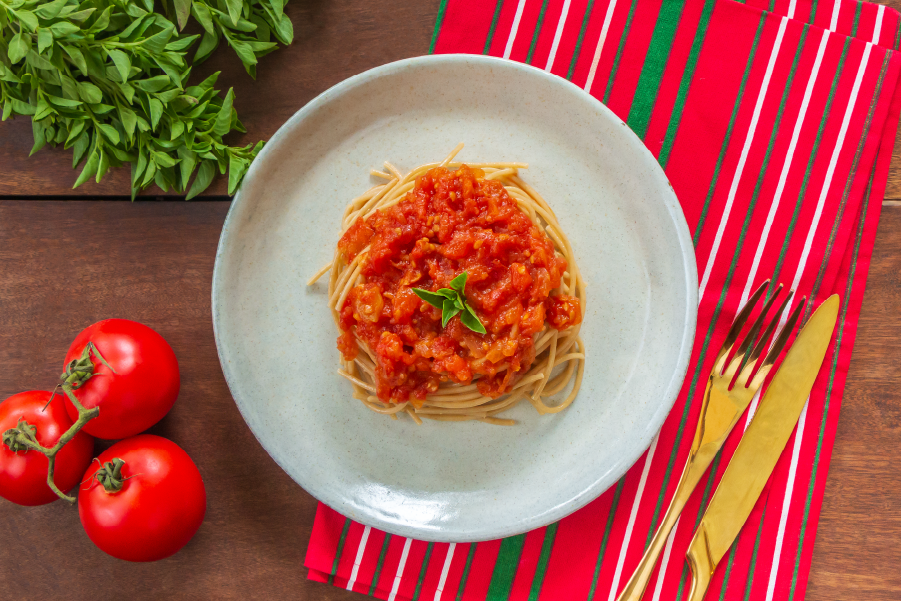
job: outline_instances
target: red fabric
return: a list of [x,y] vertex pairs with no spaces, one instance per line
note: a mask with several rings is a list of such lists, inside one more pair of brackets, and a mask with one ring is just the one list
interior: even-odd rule
[[[385,534],[372,529],[362,546],[363,526],[349,522],[329,508],[320,505],[305,562],[311,578],[346,587],[360,556],[353,590],[395,599],[613,599],[628,579],[675,488],[696,424],[705,380],[732,319],[752,289],[770,275],[818,303],[834,292],[842,296],[841,324],[798,426],[744,529],[718,569],[707,598],[767,600],[803,599],[837,422],[901,108],[901,55],[895,53],[901,19],[893,9],[847,0],[750,0],[746,5],[724,0],[448,0],[435,43],[435,52],[487,52],[548,70],[587,90],[644,135],[644,143],[659,158],[679,198],[695,240],[701,290],[697,336],[686,381],[656,441],[617,485],[586,507],[552,526],[527,533],[516,545],[494,541],[472,545],[433,545],[426,564],[427,544],[412,541],[402,563],[406,538],[392,537],[382,562],[378,562]],[[725,443],[721,460],[691,498],[645,598],[665,600],[686,599],[690,580],[683,558],[697,521],[738,443],[746,423],[745,416]],[[511,561],[517,570],[505,587],[497,585]]]

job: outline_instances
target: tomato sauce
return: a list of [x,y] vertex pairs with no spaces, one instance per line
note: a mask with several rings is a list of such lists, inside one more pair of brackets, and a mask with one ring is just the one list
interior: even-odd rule
[[[546,235],[535,226],[498,181],[485,180],[482,170],[464,165],[454,172],[439,166],[422,175],[401,202],[358,221],[342,235],[337,248],[348,262],[369,245],[361,270],[363,282],[351,290],[340,310],[338,347],[347,361],[353,359],[358,351],[355,336],[366,343],[376,358],[377,397],[386,402],[410,401],[419,409],[427,394],[435,392],[442,381],[468,384],[478,375],[477,390],[493,399],[510,390],[518,375],[528,370],[535,357],[534,336],[546,323],[560,331],[581,322],[581,309],[578,297],[549,294],[560,285],[567,263]],[[442,328],[441,311],[421,299],[411,289],[415,287],[433,291],[450,287],[450,281],[465,271],[468,275],[464,296],[488,332],[483,335],[469,330],[456,315]]]

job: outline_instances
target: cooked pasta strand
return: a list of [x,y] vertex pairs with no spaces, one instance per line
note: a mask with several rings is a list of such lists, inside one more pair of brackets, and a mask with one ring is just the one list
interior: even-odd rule
[[[421,402],[385,403],[376,396],[376,362],[374,353],[358,338],[357,343],[361,353],[352,361],[342,361],[338,373],[352,384],[354,396],[371,410],[397,419],[398,415],[405,413],[419,425],[423,419],[450,422],[474,420],[496,425],[513,425],[515,421],[494,416],[517,405],[526,398],[540,414],[557,413],[569,406],[577,396],[584,374],[586,352],[576,324],[560,332],[547,324],[534,337],[535,358],[527,370],[515,375],[509,392],[497,398],[486,396],[479,391],[478,376],[469,384],[444,382]],[[572,247],[550,206],[535,190],[521,179],[519,171],[529,167],[525,162],[465,163],[484,170],[485,178],[500,181],[516,204],[551,241],[557,252],[567,260],[567,269],[554,292],[577,297],[585,314],[585,285],[577,265]],[[388,161],[384,165],[385,171],[373,170],[369,174],[388,182],[375,186],[350,202],[342,219],[342,234],[358,220],[368,218],[376,212],[401,202],[420,176],[438,166],[455,169],[464,164],[454,159],[464,146],[460,143],[443,161],[419,166],[404,175]],[[357,284],[369,247],[365,247],[348,264],[336,250],[334,261],[317,272],[309,281],[310,286],[329,271],[329,304],[337,323],[338,313],[351,289]],[[563,402],[553,403],[550,399],[572,387]],[[505,363],[494,366],[498,373],[510,367]]]

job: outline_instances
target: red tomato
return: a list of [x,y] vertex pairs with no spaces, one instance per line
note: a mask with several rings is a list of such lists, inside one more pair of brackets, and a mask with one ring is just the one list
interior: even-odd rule
[[[180,384],[178,363],[171,347],[158,333],[143,324],[123,319],[109,319],[91,325],[77,336],[66,355],[65,364],[80,357],[87,343],[91,342],[117,373],[113,373],[98,358],[92,355],[96,374],[74,392],[77,399],[88,409],[99,406],[100,414],[85,425],[84,431],[96,437],[107,439],[121,439],[140,433],[157,423],[170,410],[178,395]],[[77,420],[77,411],[71,403],[66,402],[67,409],[71,418]]]
[[[36,428],[35,435],[39,445],[49,448],[56,444],[62,434],[74,424],[66,412],[66,402],[57,394],[47,406],[51,393],[47,391],[28,391],[11,396],[0,404],[0,433],[17,426],[20,418]],[[33,506],[49,503],[59,498],[47,485],[48,460],[42,453],[31,450],[21,450],[15,453],[5,444],[0,443],[0,496],[20,505]],[[93,438],[80,430],[56,455],[54,482],[60,490],[65,492],[75,487],[80,481],[91,460],[93,452]]]
[[[206,492],[200,473],[188,455],[173,442],[155,435],[144,434],[121,441],[103,452],[85,475],[91,482],[82,486],[78,496],[78,505],[81,522],[90,539],[103,551],[120,559],[137,562],[154,561],[173,555],[192,538],[202,523],[206,508]],[[102,466],[117,458],[125,463],[121,468],[121,490],[109,493],[94,476]]]

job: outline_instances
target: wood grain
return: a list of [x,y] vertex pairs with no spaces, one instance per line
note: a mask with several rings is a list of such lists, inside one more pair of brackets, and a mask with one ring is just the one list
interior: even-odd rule
[[173,347],[180,363],[182,389],[172,412],[150,431],[172,440],[184,448],[198,465],[207,487],[208,507],[204,524],[189,545],[172,558],[149,564],[134,564],[113,559],[95,548],[81,528],[76,509],[61,502],[37,508],[18,507],[0,498],[0,529],[7,543],[0,546],[0,565],[5,599],[122,599],[118,591],[128,591],[128,599],[218,599],[277,598],[338,600],[360,598],[330,586],[309,582],[302,564],[316,506],[315,500],[294,483],[268,456],[245,425],[229,393],[219,365],[213,336],[209,297],[214,256],[228,202],[57,202],[1,201],[0,206],[0,307],[0,364],[5,365],[0,383],[0,399],[22,390],[52,388],[70,341],[84,327],[103,318],[123,317],[142,321],[163,335]]
[[[222,91],[234,86],[236,109],[247,130],[247,134],[232,134],[226,141],[237,146],[270,138],[287,119],[310,100],[333,85],[353,75],[389,62],[427,53],[434,25],[439,0],[365,0],[291,0],[284,9],[294,24],[295,42],[261,59],[255,82],[245,71],[233,52],[223,45],[191,75],[191,83],[199,82],[209,74],[222,71],[217,84]],[[18,197],[130,195],[130,172],[125,168],[113,170],[97,185],[93,180],[73,191],[72,186],[79,174],[71,168],[71,151],[48,147],[29,157],[33,142],[30,120],[22,117],[0,123],[0,197]],[[227,181],[220,176],[207,191],[207,195],[225,195]],[[146,190],[148,196],[162,195],[162,191],[155,187]]]
[[901,205],[883,208],[852,360],[843,398],[837,434],[815,546],[807,600],[848,599],[890,601],[901,599],[901,545],[901,455],[901,391],[897,357],[901,351],[901,315],[898,310],[901,300]]

